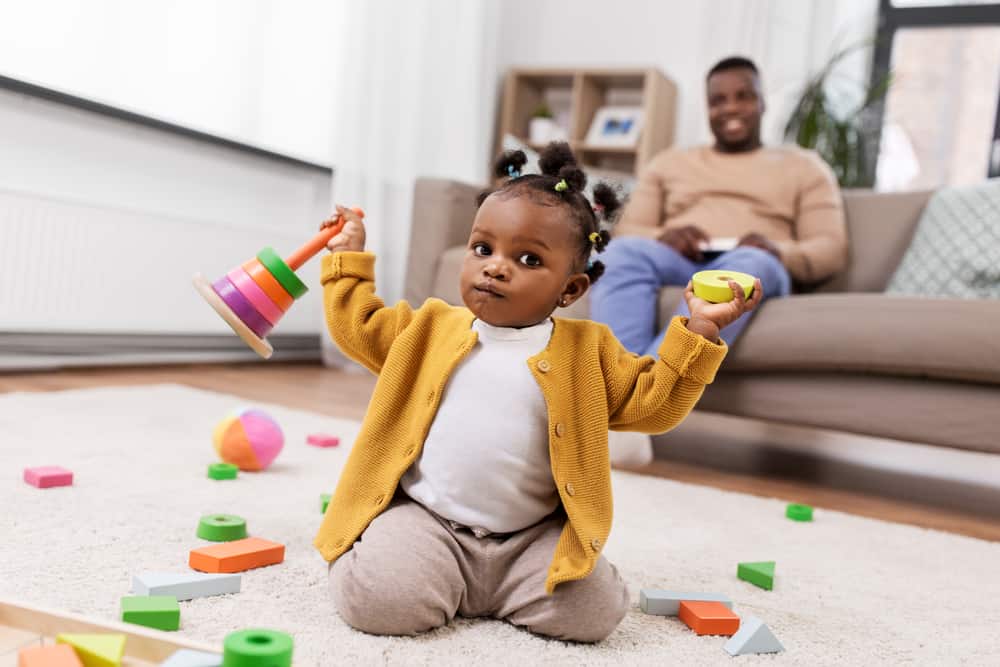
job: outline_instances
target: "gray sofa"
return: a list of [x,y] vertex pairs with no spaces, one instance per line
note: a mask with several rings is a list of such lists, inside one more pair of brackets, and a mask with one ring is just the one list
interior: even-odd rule
[[[906,250],[930,193],[879,194],[866,191],[847,191],[844,196],[850,239],[850,262],[844,273],[812,292],[766,302],[731,351],[715,381],[706,391],[697,410],[982,452],[1000,453],[1000,302],[885,296],[882,292]],[[483,187],[439,179],[421,179],[416,183],[411,247],[407,265],[406,298],[416,305],[432,295],[459,304],[458,269],[475,212],[474,197]],[[665,288],[660,299],[661,321],[668,317],[681,294],[678,288]],[[586,317],[586,299],[561,314]]]

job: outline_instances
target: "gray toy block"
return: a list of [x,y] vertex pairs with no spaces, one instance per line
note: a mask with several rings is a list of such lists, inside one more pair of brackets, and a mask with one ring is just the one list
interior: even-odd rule
[[732,656],[751,654],[772,653],[780,652],[785,649],[762,620],[753,616],[747,615],[741,617],[739,629],[727,642],[724,646],[724,650]]
[[171,595],[180,600],[187,600],[202,597],[240,592],[241,578],[240,573],[230,574],[179,573],[145,572],[133,577],[133,592],[137,595]]
[[223,655],[198,651],[187,649],[183,649],[175,652],[164,662],[160,664],[160,667],[221,667],[223,663]]
[[723,594],[666,591],[658,589],[640,589],[640,607],[644,613],[655,615],[676,616],[679,611],[679,605],[681,601],[713,601],[720,602],[732,610],[732,602],[729,597]]

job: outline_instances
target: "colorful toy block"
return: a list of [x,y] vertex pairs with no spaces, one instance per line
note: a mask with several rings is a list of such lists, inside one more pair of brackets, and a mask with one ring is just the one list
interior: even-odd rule
[[217,542],[230,541],[247,538],[246,520],[236,515],[215,514],[201,516],[196,533],[199,538]]
[[739,630],[727,642],[724,646],[724,650],[732,656],[751,654],[772,653],[783,651],[785,649],[762,620],[754,616],[746,615],[741,618]]
[[251,537],[192,550],[189,556],[189,567],[203,572],[220,573],[233,573],[283,562],[285,545],[255,537]]
[[71,646],[64,644],[32,647],[21,649],[18,653],[17,667],[84,667],[82,663]]
[[183,649],[174,653],[164,662],[160,663],[160,667],[222,667],[223,661],[223,656],[219,654],[210,653],[188,649]]
[[715,601],[680,601],[678,617],[698,635],[733,635],[739,629],[740,623],[739,617],[723,604]]
[[73,481],[73,473],[67,469],[57,466],[41,466],[37,467],[25,468],[23,472],[23,480],[29,484],[38,488],[47,488],[72,485]]
[[224,640],[224,667],[252,667],[268,665],[266,667],[290,667],[293,648],[293,641],[291,636],[283,632],[263,629],[248,629],[228,634]]
[[676,616],[679,610],[679,603],[684,600],[691,601],[712,601],[719,602],[732,609],[732,602],[727,595],[712,593],[691,593],[668,591],[657,589],[640,589],[640,607],[643,612],[653,615]]
[[803,522],[809,522],[813,520],[813,509],[810,505],[790,503],[786,508],[786,517],[793,520]]
[[325,514],[331,498],[331,494],[321,494],[320,499],[321,513]]
[[119,634],[58,634],[56,638],[57,643],[71,645],[85,667],[120,667],[126,642],[126,636]]
[[307,435],[307,444],[313,445],[313,446],[325,448],[338,446],[340,442],[339,437],[320,433]]
[[180,609],[176,598],[168,595],[159,595],[155,596],[126,596],[121,599],[121,621],[167,631],[175,631],[179,629],[180,617]]
[[225,480],[237,478],[239,469],[236,465],[228,463],[213,463],[208,466],[208,477],[217,480]]
[[739,579],[746,581],[766,590],[772,590],[776,563],[773,560],[768,562],[747,562],[738,564],[737,575]]
[[174,596],[179,601],[211,596],[236,593],[241,591],[241,574],[221,574],[145,572],[133,577],[132,592],[137,595],[151,596],[164,595]]

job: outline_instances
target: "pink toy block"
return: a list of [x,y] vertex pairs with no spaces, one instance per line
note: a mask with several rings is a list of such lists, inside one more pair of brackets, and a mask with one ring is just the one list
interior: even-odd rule
[[339,445],[339,438],[336,436],[328,435],[320,433],[312,434],[307,437],[307,443],[319,447],[333,447]]
[[23,474],[24,481],[38,488],[46,488],[72,485],[73,481],[73,473],[67,469],[57,466],[38,466],[40,467],[25,468]]

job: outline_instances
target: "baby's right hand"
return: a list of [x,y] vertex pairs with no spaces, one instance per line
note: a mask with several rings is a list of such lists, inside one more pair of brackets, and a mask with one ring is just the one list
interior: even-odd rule
[[346,221],[341,231],[331,238],[326,244],[330,252],[353,251],[359,252],[364,250],[366,237],[365,228],[361,217],[356,212],[340,205],[336,205],[337,213],[322,223],[321,228],[322,229],[338,224],[342,216]]

